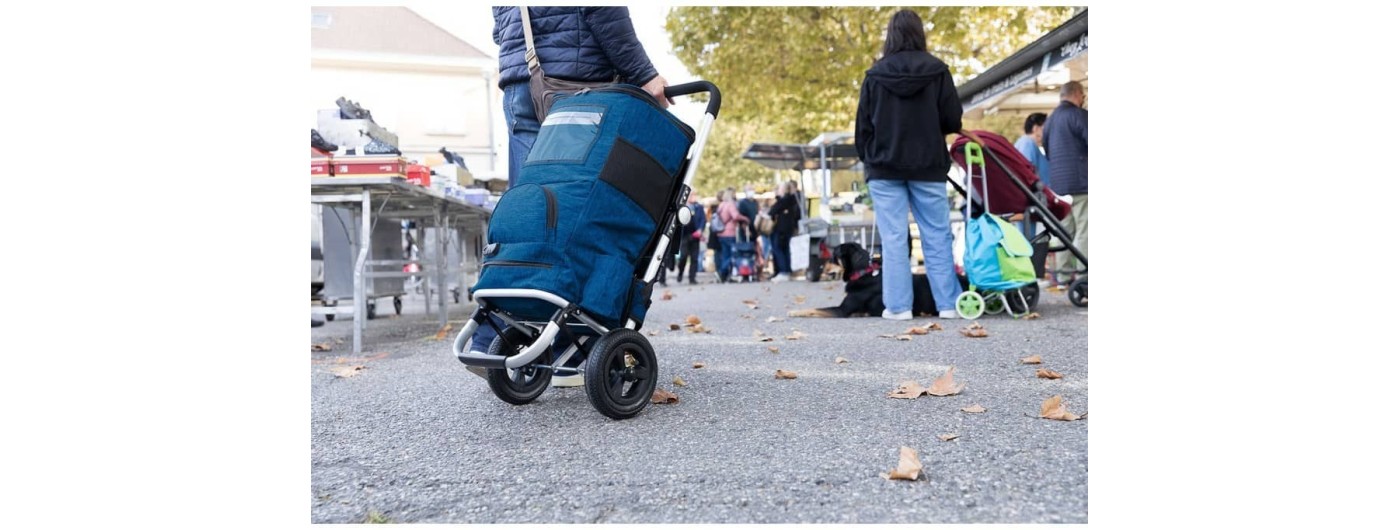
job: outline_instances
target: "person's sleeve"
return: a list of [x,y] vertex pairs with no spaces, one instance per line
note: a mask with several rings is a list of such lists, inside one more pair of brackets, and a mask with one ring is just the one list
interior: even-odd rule
[[1076,123],[1077,126],[1074,132],[1078,136],[1079,136],[1087,152],[1088,141],[1087,136],[1087,123],[1088,119],[1087,114],[1087,110],[1083,110],[1080,116],[1081,119]]
[[627,7],[584,7],[583,13],[587,26],[614,67],[626,80],[638,86],[643,85],[658,75],[636,35]]
[[963,129],[962,119],[963,109],[955,86],[952,79],[951,73],[942,77],[939,106],[940,124],[942,132],[946,135],[956,133]]
[[866,144],[873,135],[873,126],[869,98],[869,80],[867,79],[862,85],[859,98],[855,128],[855,146],[859,160],[865,161],[867,156]]
[[503,7],[492,7],[493,11],[493,16],[495,23],[493,30],[493,42],[499,46],[503,42],[502,33],[504,29],[502,24],[507,17],[505,15],[504,10],[511,9],[517,9],[519,8]]
[[1040,154],[1033,141],[1027,142],[1024,137],[1017,141],[1015,145],[1016,149],[1029,161],[1034,165],[1037,161]]

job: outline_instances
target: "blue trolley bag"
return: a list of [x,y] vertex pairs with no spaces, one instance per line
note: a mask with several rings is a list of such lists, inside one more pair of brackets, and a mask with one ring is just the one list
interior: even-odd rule
[[[650,253],[660,234],[668,203],[674,200],[683,181],[686,155],[695,139],[694,130],[660,107],[650,95],[634,86],[621,84],[597,88],[555,102],[513,188],[504,194],[491,216],[482,272],[473,289],[536,289],[557,295],[577,305],[605,325],[615,328],[630,318],[640,325],[650,304],[649,285],[642,280]],[[547,302],[528,298],[497,298],[492,304],[521,318],[545,320],[559,308]]]

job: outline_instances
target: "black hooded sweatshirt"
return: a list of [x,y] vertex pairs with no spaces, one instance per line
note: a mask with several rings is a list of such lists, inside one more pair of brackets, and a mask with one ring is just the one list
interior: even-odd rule
[[867,71],[861,90],[855,129],[855,145],[860,159],[865,163],[866,180],[881,179],[944,182],[951,164],[945,139],[946,135],[958,132],[962,127],[962,107],[947,65],[927,52],[902,51],[883,58]]

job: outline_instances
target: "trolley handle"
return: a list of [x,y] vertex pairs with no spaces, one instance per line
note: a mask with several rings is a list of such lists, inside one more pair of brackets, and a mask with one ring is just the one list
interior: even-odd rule
[[708,104],[705,112],[717,118],[721,103],[721,92],[714,84],[707,81],[702,80],[693,82],[670,86],[664,88],[664,97],[671,98],[678,96],[694,94],[701,92],[708,92],[710,96]]

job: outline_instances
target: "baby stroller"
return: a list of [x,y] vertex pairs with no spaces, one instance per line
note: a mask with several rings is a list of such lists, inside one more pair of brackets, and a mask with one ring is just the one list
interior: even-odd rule
[[[1087,257],[1072,242],[1060,220],[1070,214],[1070,205],[1059,198],[1049,187],[1037,178],[1033,167],[1009,141],[993,132],[980,130],[974,133],[987,144],[980,146],[966,137],[959,136],[950,148],[950,153],[956,163],[967,168],[967,178],[975,184],[965,190],[954,181],[949,181],[970,203],[971,219],[980,215],[987,203],[994,214],[1024,222],[1023,234],[1033,248],[1032,261],[1036,278],[1043,274],[1043,264],[1047,253],[1068,250],[1086,267],[1084,273],[1069,286],[1069,300],[1078,307],[1087,307]],[[1032,311],[1038,302],[1039,287],[1033,282],[1019,289],[1026,302],[1024,311]],[[1005,299],[1015,312],[1023,311],[1019,298],[1012,296]],[[974,146],[984,160],[969,156],[968,145]],[[1056,247],[1049,246],[1052,237],[1061,245]],[[1035,232],[1037,222],[1045,228],[1039,232]],[[978,197],[978,187],[983,188],[983,193]],[[976,164],[977,173],[969,162]]]
[[[640,330],[668,243],[692,212],[683,204],[722,99],[719,89],[709,82],[699,81],[665,88],[667,98],[708,91],[709,101],[697,133],[658,105],[654,98],[637,87],[619,84],[585,90],[556,102],[548,114],[516,184],[497,204],[490,222],[482,272],[472,292],[479,306],[453,343],[453,352],[465,366],[486,368],[488,385],[498,398],[512,404],[527,404],[545,392],[553,375],[583,374],[587,398],[600,413],[618,420],[638,415],[649,403],[658,377],[657,356]],[[484,354],[466,351],[472,334],[482,325],[494,327],[499,335]],[[585,358],[577,369],[565,365],[577,354]],[[552,360],[544,353],[562,349]]]
[[736,233],[736,241],[734,246],[733,273],[739,276],[745,282],[757,281],[756,252],[756,246],[749,225],[741,222],[737,224]]

